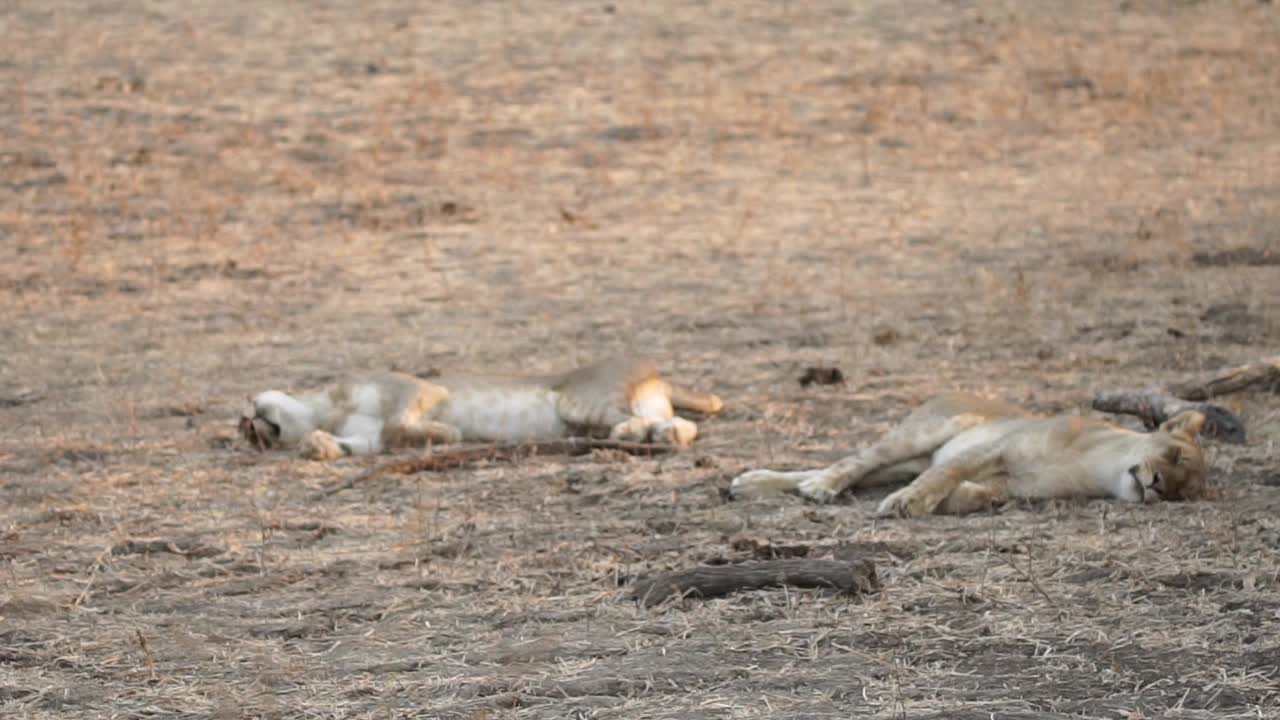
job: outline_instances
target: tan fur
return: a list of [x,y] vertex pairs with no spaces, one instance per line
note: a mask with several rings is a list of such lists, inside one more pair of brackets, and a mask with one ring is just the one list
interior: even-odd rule
[[299,447],[305,457],[327,460],[350,454],[368,454],[387,449],[471,440],[528,441],[576,435],[607,436],[617,439],[687,446],[697,437],[697,425],[674,414],[677,408],[712,415],[723,407],[719,397],[676,386],[662,378],[651,361],[615,359],[555,375],[521,377],[459,373],[446,374],[426,380],[399,373],[384,373],[342,382],[324,391],[298,397],[271,390],[255,396],[239,421],[242,435],[257,447]]
[[1033,416],[1015,405],[954,393],[937,397],[920,406],[882,440],[823,469],[786,472],[759,469],[739,475],[730,486],[734,497],[756,497],[793,491],[817,501],[829,501],[846,489],[910,481],[908,485],[887,497],[877,510],[880,515],[918,516],[936,512],[965,514],[1014,497],[1113,497],[1132,502],[1199,498],[1205,494],[1206,468],[1198,437],[1206,418],[1196,411],[1180,414],[1149,434],[1136,432],[1095,419],[1069,415],[1046,418]]

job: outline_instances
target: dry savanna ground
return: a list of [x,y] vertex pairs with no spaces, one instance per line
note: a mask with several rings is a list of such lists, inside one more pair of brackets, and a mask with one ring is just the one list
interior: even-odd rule
[[[1253,390],[1223,400],[1250,425],[1248,445],[1207,444],[1216,492],[1212,501],[1135,507],[1105,501],[1017,503],[978,517],[873,521],[874,494],[820,506],[789,498],[730,503],[721,492],[741,469],[822,464],[875,437],[930,392],[960,388],[1011,398],[1043,411],[1082,410],[1096,387],[1138,387],[1275,354],[1280,330],[1280,8],[1257,0],[868,0],[861,2],[216,2],[201,0],[9,0],[0,15],[0,708],[3,718],[1158,718],[1280,717],[1280,396]],[[311,386],[349,370],[457,367],[549,371],[626,348],[651,355],[676,378],[715,390],[730,403],[693,450],[664,458],[543,458],[372,480],[323,499],[315,491],[370,467],[369,460],[322,465],[250,450],[233,434],[246,393]],[[864,597],[788,588],[639,608],[621,595],[637,575],[776,553],[874,560],[883,587]],[[845,384],[800,388],[800,372],[819,363],[841,367]]]

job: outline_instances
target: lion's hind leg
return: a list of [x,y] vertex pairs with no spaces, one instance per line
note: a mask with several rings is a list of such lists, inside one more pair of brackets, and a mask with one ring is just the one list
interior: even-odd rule
[[707,414],[718,412],[723,405],[718,397],[672,385],[660,377],[652,361],[616,358],[577,369],[559,378],[552,387],[558,393],[557,412],[567,425],[590,434],[607,434],[612,439],[636,442],[651,442],[682,446],[690,445],[698,435],[697,424],[675,415],[677,407]]
[[705,415],[716,414],[722,410],[724,404],[718,396],[689,389],[667,382],[666,389],[672,412],[670,417],[657,419],[650,429],[650,438],[653,442],[683,447],[691,446],[698,435],[698,427],[696,423],[674,414],[675,410],[689,410]]
[[[681,447],[692,445],[698,434],[698,427],[692,421],[676,416],[668,384],[654,376],[635,384],[629,388],[626,394],[626,414],[610,427],[610,437],[614,439],[665,444]],[[708,395],[702,398],[700,406],[709,409],[717,407],[718,399]]]
[[723,401],[715,394],[701,392],[668,382],[667,387],[669,400],[675,410],[688,410],[707,415],[719,413],[723,408]]
[[651,442],[679,447],[686,447],[691,446],[698,434],[698,426],[694,423],[678,416],[674,416],[668,419],[657,421],[650,426],[649,438]]
[[685,447],[691,445],[698,435],[697,424],[674,415],[667,418],[637,415],[613,425],[608,436],[612,439],[635,442],[650,442]]

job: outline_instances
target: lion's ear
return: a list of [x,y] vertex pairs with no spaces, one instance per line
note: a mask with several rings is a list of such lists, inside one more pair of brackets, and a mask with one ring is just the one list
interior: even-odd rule
[[1202,432],[1207,420],[1203,413],[1193,410],[1189,410],[1179,414],[1160,425],[1159,430],[1171,434],[1182,433],[1194,438]]

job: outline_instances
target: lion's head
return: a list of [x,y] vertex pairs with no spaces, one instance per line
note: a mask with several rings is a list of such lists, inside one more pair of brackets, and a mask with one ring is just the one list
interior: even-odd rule
[[282,446],[296,445],[313,429],[306,419],[310,411],[304,404],[282,392],[276,391],[266,391],[252,398],[239,419],[239,433],[253,446],[261,450]]
[[1197,439],[1206,422],[1205,415],[1196,411],[1186,411],[1168,420],[1149,435],[1149,452],[1141,463],[1130,468],[1129,472],[1135,484],[1137,493],[1145,503],[1162,500],[1194,500],[1204,497],[1207,491],[1207,472],[1203,451]]

